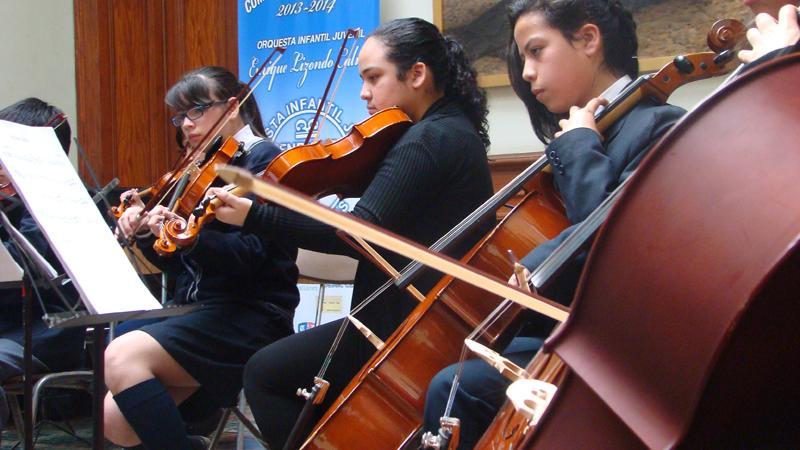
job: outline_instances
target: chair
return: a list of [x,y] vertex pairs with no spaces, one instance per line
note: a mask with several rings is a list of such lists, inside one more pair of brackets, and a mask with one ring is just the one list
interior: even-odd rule
[[[345,256],[324,254],[299,248],[296,262],[300,273],[300,277],[303,282],[318,283],[338,283],[342,284],[351,283],[354,278],[358,262],[351,258]],[[223,410],[223,414],[212,436],[212,440],[209,450],[215,450],[231,414],[235,415],[238,420],[236,450],[244,449],[244,439],[243,428],[247,428],[257,441],[266,448],[270,448],[264,440],[256,426],[245,416],[246,400],[242,391],[237,405]],[[320,293],[320,302],[324,293],[324,288]]]
[[[34,383],[32,391],[32,400],[33,406],[32,423],[36,424],[36,416],[38,408],[38,404],[42,391],[47,388],[59,388],[85,390],[91,394],[93,371],[81,370],[79,371],[72,371],[38,374],[33,376]],[[17,397],[24,395],[24,384],[22,375],[10,379],[3,384],[3,389],[5,390],[14,424],[20,441],[24,441],[24,421],[22,411]]]
[[264,440],[256,426],[245,415],[246,401],[243,390],[239,396],[238,405],[223,409],[223,414],[212,436],[209,450],[215,450],[219,442],[225,427],[232,413],[238,418],[237,433],[237,439],[236,450],[244,450],[244,439],[243,428],[247,428],[256,440],[263,446],[268,449],[270,448]]

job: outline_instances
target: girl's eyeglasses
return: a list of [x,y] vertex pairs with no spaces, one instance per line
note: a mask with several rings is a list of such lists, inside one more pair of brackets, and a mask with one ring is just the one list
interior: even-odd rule
[[192,121],[195,121],[201,118],[206,110],[216,105],[226,103],[226,101],[216,101],[207,104],[201,105],[196,106],[182,113],[177,114],[171,117],[171,122],[175,127],[180,128],[186,118]]

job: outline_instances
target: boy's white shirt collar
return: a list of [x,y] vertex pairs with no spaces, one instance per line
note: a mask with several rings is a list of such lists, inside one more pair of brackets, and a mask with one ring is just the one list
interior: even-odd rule
[[255,134],[254,133],[249,125],[246,125],[238,131],[233,137],[233,138],[242,143],[245,149],[249,149],[252,144],[263,139]]

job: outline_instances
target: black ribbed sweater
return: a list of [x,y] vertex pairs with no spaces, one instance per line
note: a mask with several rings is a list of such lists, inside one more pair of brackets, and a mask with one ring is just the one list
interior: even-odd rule
[[[351,214],[390,230],[428,247],[457,224],[492,194],[492,185],[485,148],[472,124],[454,102],[442,98],[432,105],[421,120],[410,127],[389,151]],[[279,206],[254,204],[244,223],[244,231],[267,234],[278,241],[286,241],[299,247],[326,253],[348,255],[360,260],[354,283],[353,306],[357,304],[387,280],[387,276],[369,262],[363,260],[357,252],[337,237],[333,228]],[[358,317],[384,340],[409,313],[415,303],[393,286]],[[425,294],[442,275],[427,270],[412,284]],[[458,257],[465,253],[488,229],[484,227],[447,254]],[[407,264],[408,260],[393,253],[377,249],[398,271]]]

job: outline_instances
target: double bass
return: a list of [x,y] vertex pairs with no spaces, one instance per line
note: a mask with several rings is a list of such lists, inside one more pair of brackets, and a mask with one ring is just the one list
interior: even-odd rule
[[546,343],[544,349],[559,356],[569,369],[541,420],[530,427],[500,415],[477,447],[483,449],[584,448],[787,448],[799,445],[800,355],[795,346],[800,338],[798,296],[800,289],[800,210],[792,206],[800,194],[796,176],[800,168],[800,154],[794,148],[800,133],[794,122],[800,111],[800,93],[793,87],[800,74],[800,54],[795,53],[750,69],[699,105],[668,133],[645,159],[599,234],[590,253],[569,319]]

